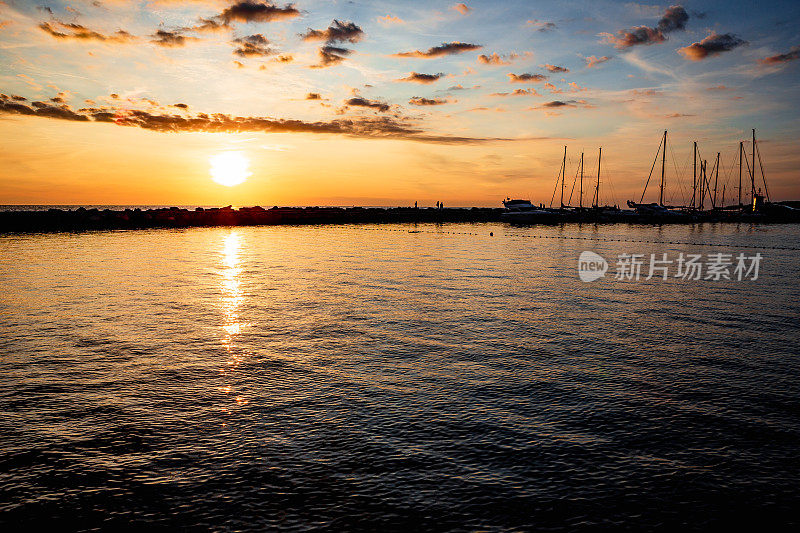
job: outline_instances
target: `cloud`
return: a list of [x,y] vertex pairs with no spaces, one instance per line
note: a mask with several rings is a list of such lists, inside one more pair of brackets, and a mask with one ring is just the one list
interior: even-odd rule
[[707,86],[706,91],[724,91],[731,90],[731,88],[724,85],[718,85],[716,86],[708,87]]
[[346,101],[344,105],[358,107],[363,107],[376,109],[380,112],[386,112],[391,108],[387,103],[367,99],[362,97],[353,97]]
[[478,57],[478,62],[487,64],[500,65],[507,65],[520,58],[529,58],[533,56],[533,52],[527,51],[520,54],[513,52],[507,54],[501,55],[494,53],[490,56],[482,55]]
[[435,82],[445,75],[442,73],[431,74],[427,74],[412,72],[407,77],[399,79],[395,81],[407,82],[411,82],[425,84],[430,84]]
[[532,56],[532,52],[526,52],[519,54],[513,52],[508,54],[502,55],[495,53],[488,55],[483,54],[478,56],[477,59],[478,63],[497,66],[500,65],[509,65],[513,61],[521,57],[528,57]]
[[316,65],[312,65],[311,68],[325,68],[339,63],[345,60],[347,55],[351,54],[352,50],[336,46],[326,45],[319,49],[318,53],[319,57],[319,63]]
[[0,97],[0,113],[25,115],[75,121],[87,122],[90,120],[87,116],[74,112],[67,104],[57,105],[39,101],[35,101],[28,105],[20,103],[19,97],[12,97],[2,94]]
[[334,19],[332,23],[327,29],[321,30],[309,29],[306,33],[301,35],[303,41],[325,41],[329,43],[349,41],[355,43],[361,40],[365,34],[361,28],[352,22],[343,22]]
[[693,114],[675,113],[670,113],[672,114],[668,114],[664,115],[664,118],[677,118],[690,117],[697,116]]
[[216,18],[200,18],[197,24],[193,26],[181,28],[179,31],[188,31],[202,33],[209,33],[230,30],[231,26],[227,23]]
[[[61,91],[54,97],[50,98],[50,101],[54,103],[63,104],[67,103],[67,100],[70,94],[66,91]],[[11,97],[14,98],[14,96]]]
[[684,30],[689,19],[689,15],[682,6],[670,6],[666,10],[661,18],[658,22],[656,27],[640,26],[634,27],[627,30],[619,30],[616,36],[609,33],[601,33],[600,35],[604,37],[604,42],[612,44],[619,49],[623,49],[638,45],[650,45],[666,41],[667,37],[666,34],[679,30]]
[[[26,101],[25,97],[0,94],[0,114],[38,117],[89,123],[105,123],[138,128],[161,133],[188,133],[195,132],[218,133],[239,133],[248,132],[271,133],[300,133],[331,134],[374,139],[394,139],[450,145],[550,139],[546,137],[513,138],[493,137],[473,137],[430,134],[412,124],[407,118],[369,115],[324,121],[310,122],[302,120],[254,116],[241,117],[220,113],[192,113],[184,103],[162,106],[151,100],[140,99],[138,103],[148,103],[151,109],[135,109],[110,106],[86,107],[76,111],[65,105],[55,105],[45,102],[19,103]],[[348,105],[363,106],[383,111],[389,110],[388,104],[371,101],[357,97],[347,101]],[[180,110],[179,114],[152,111],[152,106],[164,109],[175,106]],[[113,93],[110,100],[122,102],[118,94]],[[136,100],[126,99],[127,104],[138,105]]]
[[617,36],[607,33],[600,33],[604,38],[603,42],[612,44],[618,49],[623,49],[642,44],[647,45],[663,42],[667,39],[660,30],[644,26],[640,26],[626,30],[619,30]]
[[569,108],[586,107],[592,107],[584,100],[555,100],[528,109],[536,109],[553,110]]
[[653,89],[633,89],[629,91],[632,96],[641,97],[655,97],[663,95],[659,90]]
[[322,99],[320,94],[311,92],[306,94],[305,99],[308,100],[320,100]]
[[781,64],[796,60],[800,58],[800,46],[793,46],[788,53],[779,54],[767,57],[760,60],[759,63],[764,64],[770,65]]
[[321,30],[309,29],[305,34],[301,34],[301,38],[306,41],[325,41],[326,43],[318,52],[320,59],[319,64],[310,66],[312,68],[325,68],[343,62],[353,51],[335,44],[346,41],[353,43],[360,41],[366,35],[361,28],[352,22],[344,22],[334,19],[332,23],[327,29]]
[[545,82],[544,87],[552,94],[560,94],[564,93],[564,91],[553,84],[549,82]]
[[421,97],[414,96],[407,102],[411,105],[420,106],[433,106],[447,104],[448,100],[447,99],[437,98],[432,99]]
[[126,43],[137,39],[136,37],[123,30],[119,30],[113,34],[109,35],[105,35],[81,25],[73,23],[66,23],[59,21],[53,21],[53,23],[45,22],[38,25],[39,28],[53,37],[59,39],[68,39],[120,43]]
[[152,36],[153,38],[150,42],[163,47],[183,47],[187,42],[199,40],[197,38],[184,36],[179,31],[168,31],[159,29]]
[[541,21],[534,19],[527,21],[527,25],[533,26],[535,28],[540,32],[547,32],[556,29],[556,24],[552,22]]
[[[376,137],[391,136],[431,142],[471,142],[467,137],[424,136],[420,130],[387,117],[350,119],[325,122],[307,122],[299,120],[276,119],[264,117],[238,117],[220,113],[214,114],[198,113],[190,116],[169,114],[157,114],[139,109],[123,109],[112,107],[83,108],[75,112],[65,105],[57,106],[42,102],[34,102],[28,105],[18,103],[6,95],[0,95],[0,113],[7,114],[45,117],[71,121],[111,123],[123,126],[137,127],[153,131],[169,133],[188,132],[211,132],[228,133],[251,132],[277,133],[284,132],[341,134],[365,137]],[[389,109],[388,103],[372,102],[359,97],[347,101],[348,105],[369,107],[384,111]],[[480,143],[482,138],[473,140]]]
[[299,16],[300,12],[295,8],[293,4],[288,4],[283,7],[279,7],[268,1],[263,2],[246,0],[246,1],[236,3],[223,10],[217,18],[227,24],[234,22],[240,22],[244,23],[253,22],[267,22],[285,20]]
[[740,46],[747,44],[747,42],[732,34],[719,34],[713,32],[702,40],[685,47],[677,51],[687,59],[693,61],[699,61],[711,56],[719,54],[723,52],[730,51]]
[[233,53],[241,57],[261,57],[274,54],[272,50],[267,47],[269,41],[261,34],[255,34],[245,37],[234,39],[233,43],[239,44]]
[[575,104],[571,101],[551,101],[541,105],[542,108],[569,107],[575,107]]
[[658,29],[665,33],[667,33],[678,30],[685,30],[686,24],[689,20],[689,16],[685,9],[681,6],[669,6],[658,23]]
[[547,76],[540,74],[533,74],[527,73],[519,74],[509,73],[507,75],[511,83],[537,83],[542,82],[547,79]]
[[472,9],[465,4],[463,3],[458,3],[450,7],[454,10],[464,15],[467,15]]
[[603,56],[599,58],[593,55],[584,58],[586,63],[587,68],[594,68],[603,63],[608,61],[612,58],[608,56]]
[[489,56],[483,54],[478,56],[477,60],[479,63],[493,65],[509,65],[510,61],[503,60],[501,56],[496,53],[493,53]]
[[511,92],[503,92],[493,93],[488,96],[496,97],[519,96],[541,96],[534,88],[530,88],[528,89],[516,89]]
[[377,18],[378,22],[386,26],[393,24],[405,24],[404,20],[398,17],[394,16],[390,14],[385,15],[387,16],[379,17]]
[[479,45],[454,41],[456,42],[442,43],[441,45],[430,48],[426,51],[415,50],[415,51],[393,54],[394,57],[436,58],[448,55],[452,55],[475,50],[481,49],[483,45]]
[[564,73],[569,72],[569,68],[548,64],[542,65],[542,67],[552,73]]

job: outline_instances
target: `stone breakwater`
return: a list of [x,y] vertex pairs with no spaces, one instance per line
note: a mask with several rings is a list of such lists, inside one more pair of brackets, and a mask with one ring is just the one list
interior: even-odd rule
[[236,209],[229,206],[221,208],[198,208],[191,210],[174,207],[154,209],[129,209],[121,210],[80,208],[75,210],[50,209],[45,211],[18,211],[0,212],[0,232],[46,232],[115,229],[172,228],[215,226],[286,225],[315,224],[431,222],[487,222],[498,221],[503,210],[499,208],[446,208],[442,209],[399,207],[395,208],[329,207],[274,207],[267,209],[260,207],[244,207]]
[[[422,208],[404,207],[382,208],[347,207],[244,207],[236,209],[229,206],[220,208],[197,208],[192,210],[179,207],[123,210],[78,208],[73,210],[56,209],[29,211],[12,211],[0,212],[0,233],[26,233],[99,230],[228,226],[387,223],[452,223],[499,222],[504,209],[498,208]],[[542,220],[534,220],[528,223],[556,224],[566,222],[599,223],[682,224],[709,222],[780,223],[800,223],[800,209],[797,202],[787,202],[780,204],[765,204],[758,212],[735,210],[647,212],[647,210],[623,210],[615,208],[550,210],[551,215]]]

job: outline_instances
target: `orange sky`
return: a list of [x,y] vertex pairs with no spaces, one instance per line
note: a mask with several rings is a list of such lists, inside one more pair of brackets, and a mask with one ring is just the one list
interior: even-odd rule
[[[723,152],[719,190],[732,202],[738,182],[736,159],[738,141],[750,139],[749,127],[756,127],[772,199],[798,199],[797,57],[791,35],[768,30],[772,14],[764,10],[744,22],[735,16],[738,4],[707,2],[704,11],[608,2],[565,5],[557,2],[495,4],[475,1],[465,10],[447,2],[398,5],[386,2],[341,5],[308,1],[294,7],[253,0],[245,13],[237,2],[119,2],[96,7],[90,3],[52,4],[48,11],[21,1],[0,3],[0,92],[4,95],[0,107],[0,204],[341,205],[430,205],[441,199],[447,205],[496,205],[507,196],[522,196],[537,202],[550,203],[564,148],[568,144],[567,188],[571,190],[581,151],[585,151],[586,195],[595,182],[598,146],[603,146],[601,201],[620,204],[640,196],[664,129],[671,131],[667,165],[667,198],[681,204],[691,181],[691,142],[696,140],[711,169],[717,151]],[[243,184],[228,188],[210,180],[210,158],[230,151],[246,159],[250,176]],[[223,26],[212,32],[198,29],[203,19]],[[630,44],[643,26],[650,41]],[[654,199],[658,190],[651,186],[645,199]],[[786,3],[791,20],[798,8]]]

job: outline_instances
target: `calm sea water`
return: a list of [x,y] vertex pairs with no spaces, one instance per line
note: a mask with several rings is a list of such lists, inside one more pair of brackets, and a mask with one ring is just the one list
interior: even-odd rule
[[[716,525],[796,526],[800,467],[800,251],[774,248],[800,248],[798,226],[578,226],[518,228],[490,225],[273,227],[135,231],[0,236],[0,522],[8,532],[48,524],[60,530],[125,530],[149,527],[190,530],[480,530],[701,529]],[[757,281],[614,280],[614,260],[619,253],[763,253]],[[583,249],[595,251],[612,262],[607,277],[588,284],[577,279],[577,257]]]

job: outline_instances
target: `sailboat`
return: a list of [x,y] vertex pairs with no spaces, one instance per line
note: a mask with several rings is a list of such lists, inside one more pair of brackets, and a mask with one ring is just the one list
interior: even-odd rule
[[[687,219],[691,216],[685,210],[683,206],[670,206],[664,204],[665,177],[666,165],[667,130],[665,130],[661,141],[639,202],[628,200],[626,204],[644,218],[665,221],[669,220],[682,221]],[[661,177],[659,191],[659,199],[658,203],[643,203],[647,188],[652,177],[653,171],[658,160],[659,154],[661,157]]]

